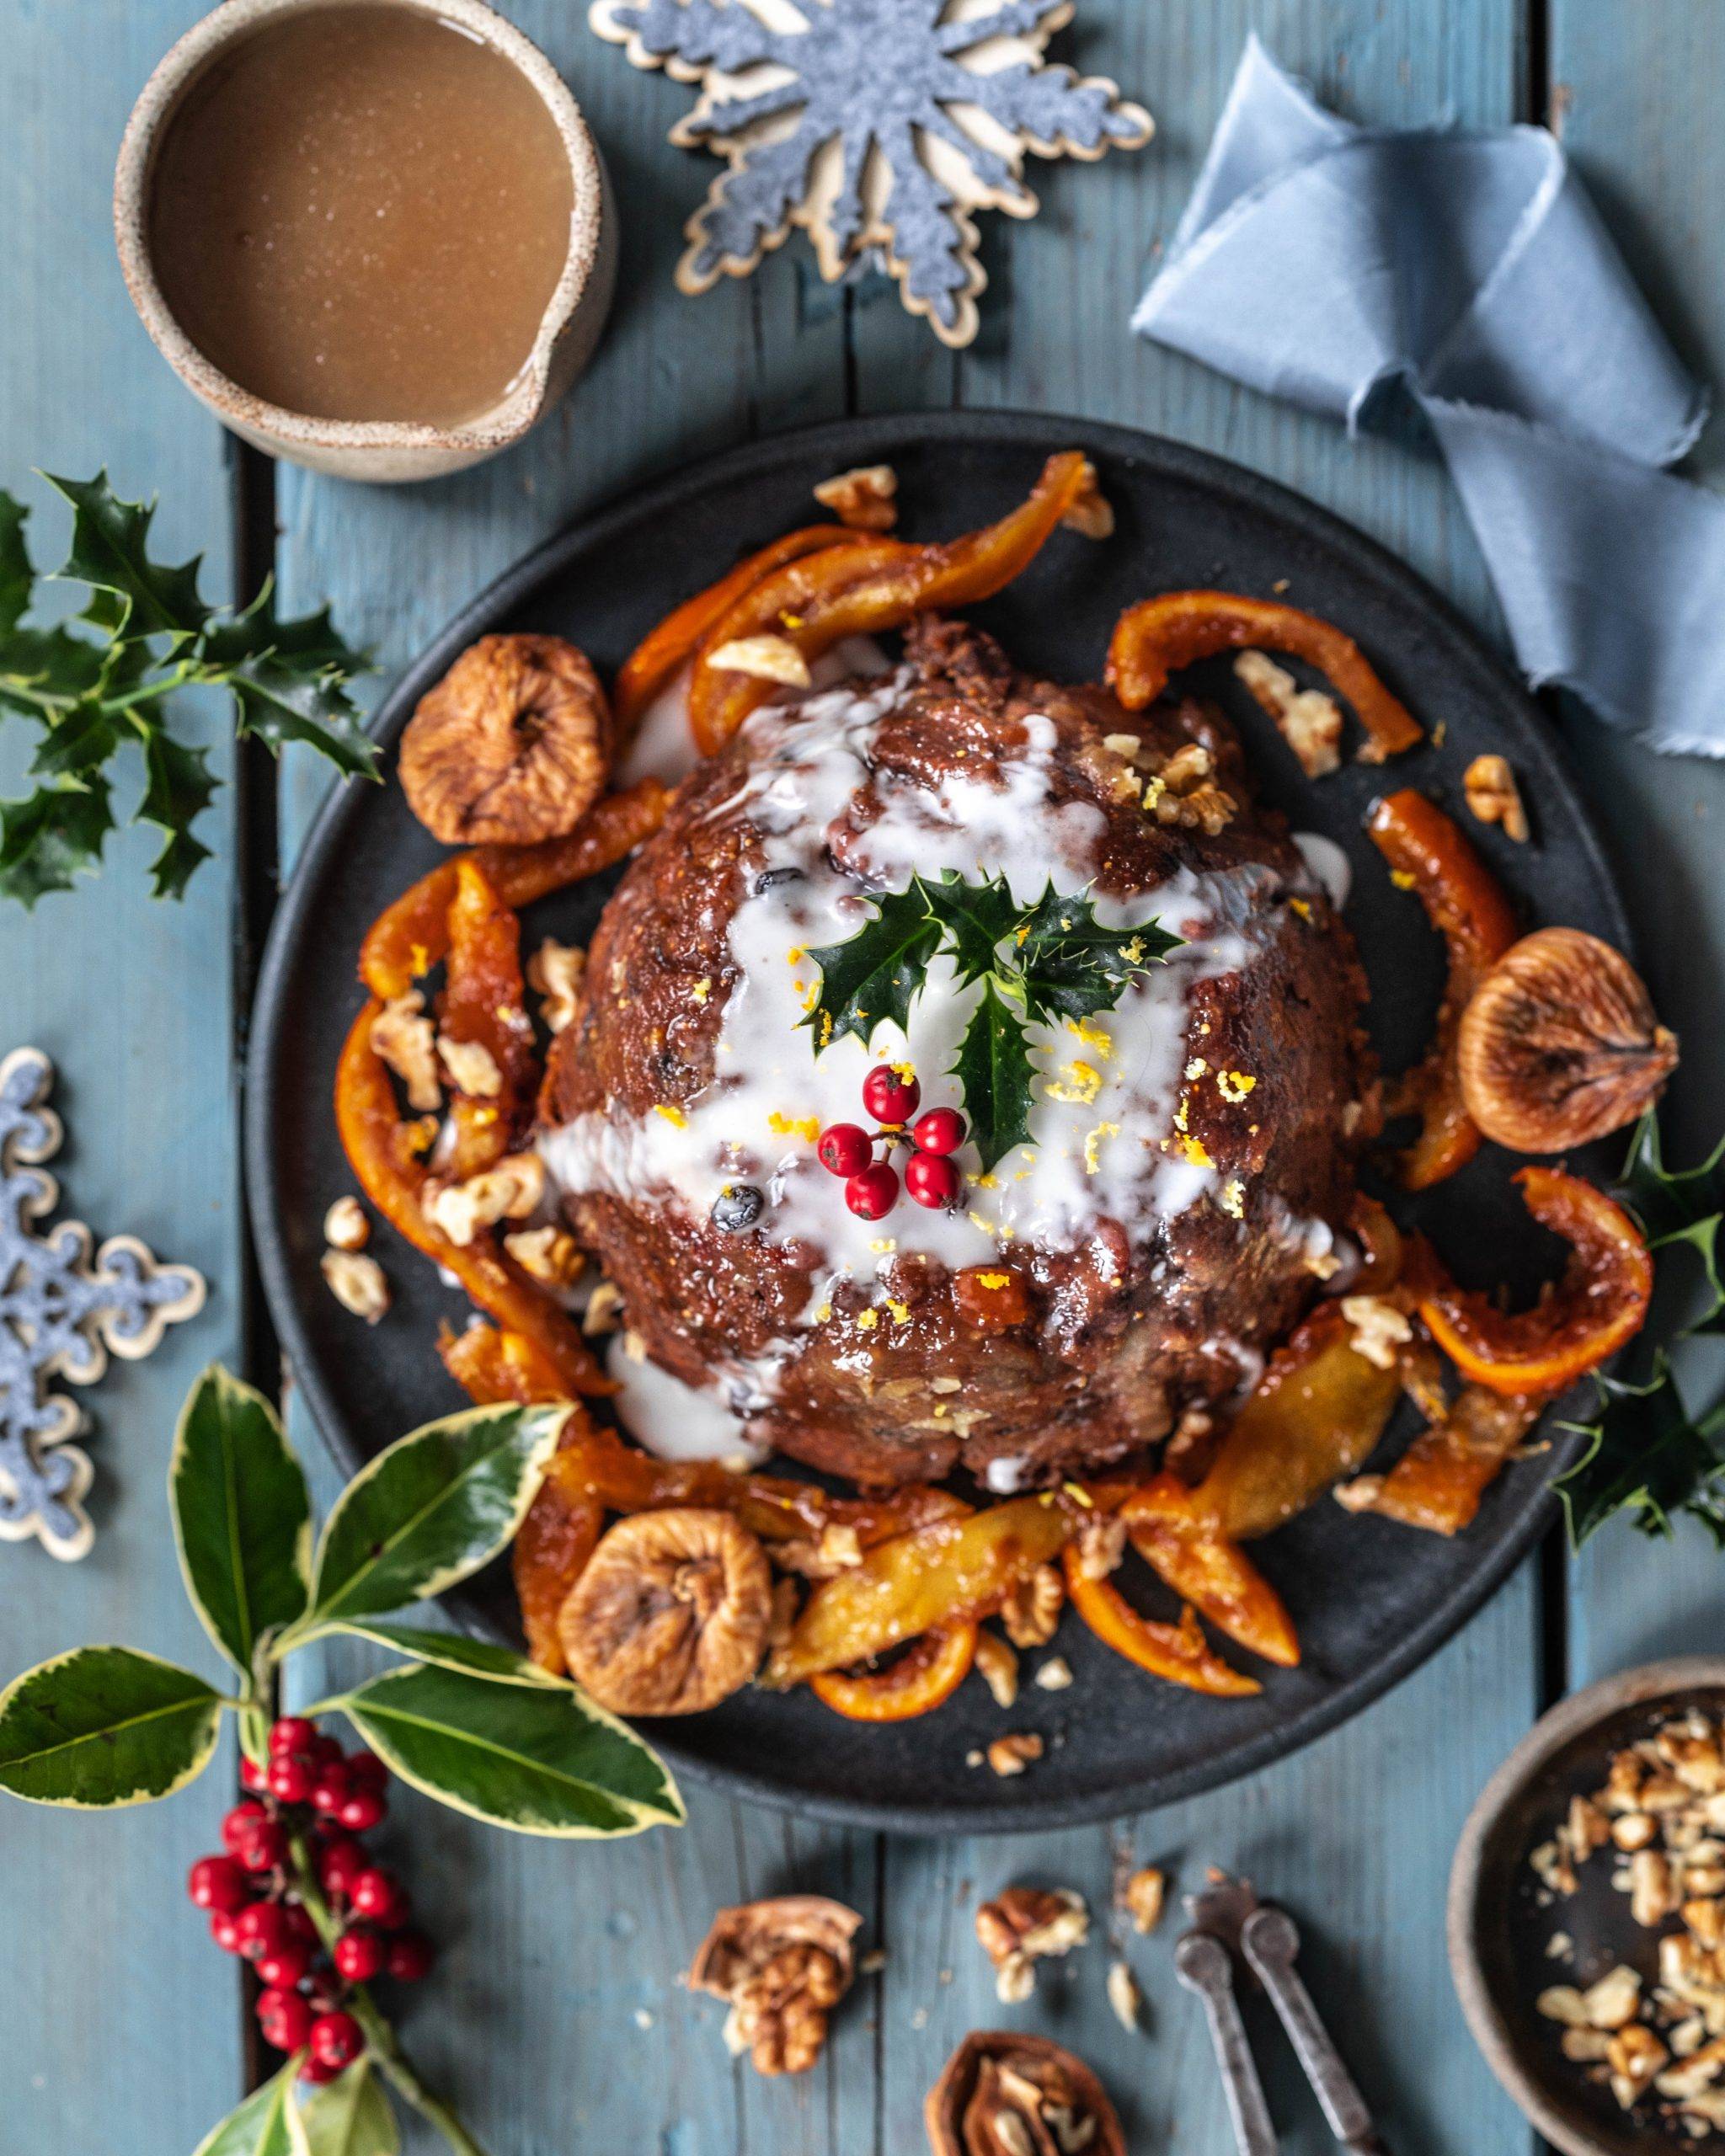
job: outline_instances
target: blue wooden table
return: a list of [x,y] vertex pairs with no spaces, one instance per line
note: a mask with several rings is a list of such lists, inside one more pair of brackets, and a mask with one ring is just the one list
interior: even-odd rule
[[[1705,376],[1725,380],[1725,53],[1716,0],[1085,0],[1070,54],[1152,106],[1161,131],[1147,152],[1033,173],[1044,211],[1028,226],[994,221],[981,338],[965,355],[947,353],[885,293],[822,287],[796,244],[697,302],[671,288],[681,223],[709,173],[662,140],[688,96],[590,38],[579,0],[502,0],[574,83],[618,184],[625,250],[617,314],[591,375],[523,449],[466,478],[408,491],[369,491],[242,458],[158,360],[126,300],[108,232],[108,184],[125,113],[152,65],[203,0],[0,0],[0,483],[107,464],[126,494],[160,493],[168,544],[206,552],[207,589],[245,590],[272,566],[294,608],[333,599],[349,636],[376,646],[387,676],[493,574],[574,514],[692,456],[798,420],[916,406],[1037,406],[1162,430],[1268,472],[1365,526],[1440,584],[1494,637],[1499,626],[1471,537],[1439,470],[1402,446],[1342,436],[1128,337],[1124,318],[1173,227],[1248,28],[1349,115],[1378,122],[1545,120],[1561,131],[1680,348]],[[1725,1573],[1694,1531],[1659,1551],[1614,1527],[1576,1564],[1555,1543],[1529,1561],[1460,1637],[1386,1701],[1282,1766],[1189,1806],[1106,1828],[988,1842],[897,1840],[810,1826],[691,1788],[688,1829],[611,1848],[535,1844],[407,1803],[394,1829],[449,1952],[409,2020],[411,2040],[498,2156],[914,2156],[922,2095],[960,2035],[1005,2016],[1074,2042],[1119,2093],[1134,2149],[1221,2156],[1232,2147],[1198,2018],[1172,1982],[1166,1936],[1121,1939],[1149,1998],[1145,2031],[1129,2036],[1103,2003],[1107,1945],[1092,1945],[1024,2008],[1000,2009],[969,1925],[975,1901],[1020,1877],[1080,1888],[1110,1932],[1111,1884],[1124,1865],[1161,1862],[1189,1884],[1213,1861],[1270,1883],[1306,1925],[1316,1982],[1402,2156],[1519,2156],[1531,2137],[1471,2047],[1445,1975],[1440,1913],[1450,1850],[1472,1796],[1544,1702],[1613,1667],[1721,1638]],[[61,1164],[74,1211],[206,1270],[211,1303],[147,1364],[119,1366],[97,1396],[98,1549],[77,1567],[0,1545],[0,1676],[84,1639],[119,1637],[197,1662],[205,1651],[180,1593],[162,1487],[175,1407],[206,1359],[267,1366],[250,1297],[235,1125],[251,947],[320,793],[319,771],[243,763],[222,746],[216,852],[180,907],[147,902],[136,835],[113,846],[101,883],[0,919],[0,1049],[33,1040],[56,1058],[73,1138]],[[8,1806],[0,1817],[0,2148],[9,2156],[185,2156],[243,2088],[249,2060],[237,1977],[179,1895],[186,1864],[213,1842],[227,1774],[168,1806],[90,1819]],[[1559,721],[1621,861],[1662,1012],[1686,1038],[1673,1124],[1680,1158],[1712,1133],[1724,1095],[1716,992],[1725,958],[1725,771],[1653,760],[1567,710]],[[713,2003],[693,2004],[676,1983],[714,1905],[793,1886],[834,1892],[862,1909],[887,1962],[842,2015],[824,2062],[801,2080],[765,2084],[726,2058]],[[1279,2057],[1271,2093],[1290,2151],[1332,2146]],[[0,788],[16,785],[24,756],[0,728]],[[1696,462],[1701,477],[1720,466],[1717,427]]]

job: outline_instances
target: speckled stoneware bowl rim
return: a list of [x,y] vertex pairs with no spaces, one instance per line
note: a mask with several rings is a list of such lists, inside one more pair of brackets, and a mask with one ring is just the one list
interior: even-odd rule
[[1498,2081],[1541,2135],[1567,2156],[1609,2156],[1609,2151],[1550,2102],[1540,2083],[1523,2065],[1520,2046],[1491,1988],[1478,1948],[1480,1885],[1493,1841],[1518,1801],[1551,1760],[1571,1744],[1626,1710],[1725,1687],[1725,1655],[1703,1654],[1669,1659],[1632,1668],[1594,1683],[1551,1707],[1515,1748],[1487,1783],[1466,1821],[1452,1862],[1447,1898],[1446,1933],[1451,1975],[1469,2030]]
[[430,450],[483,456],[504,448],[526,433],[544,409],[555,346],[588,291],[600,253],[606,191],[598,153],[575,99],[558,70],[532,41],[483,0],[370,0],[370,4],[406,7],[451,23],[510,61],[537,91],[553,119],[569,162],[573,186],[570,237],[563,266],[522,371],[498,404],[474,419],[447,428],[417,422],[339,420],[295,412],[257,397],[216,368],[190,339],[169,308],[152,262],[148,233],[148,192],[154,157],[165,128],[187,91],[223,49],[272,18],[302,12],[328,0],[225,0],[177,40],[152,73],[131,115],[120,146],[114,186],[114,217],[119,255],[128,290],[152,341],[190,387],[240,429],[308,449],[343,451]]

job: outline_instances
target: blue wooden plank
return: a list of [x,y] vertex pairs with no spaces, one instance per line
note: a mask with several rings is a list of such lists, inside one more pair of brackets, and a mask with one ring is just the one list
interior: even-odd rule
[[[72,1138],[56,1165],[71,1210],[104,1232],[135,1230],[162,1253],[197,1263],[212,1283],[210,1307],[143,1364],[119,1363],[86,1401],[95,1417],[97,1547],[82,1565],[56,1566],[35,1545],[1,1545],[0,1677],[87,1639],[127,1640],[214,1673],[214,1657],[183,1598],[168,1524],[164,1476],[177,1406],[205,1360],[236,1353],[239,1251],[231,1084],[231,802],[226,795],[203,828],[217,851],[181,907],[147,899],[148,836],[131,833],[112,846],[100,884],[42,902],[34,916],[0,910],[0,1049],[33,1039],[56,1058]],[[34,464],[83,477],[104,462],[128,494],[161,493],[163,547],[206,552],[206,591],[227,595],[228,501],[222,435],[158,360],[131,312],[114,256],[108,208],[112,157],[131,100],[164,46],[200,12],[199,0],[106,0],[76,10],[11,0],[0,13],[0,213],[8,252],[0,368],[0,481],[38,504],[38,553],[52,561],[67,529],[28,472]],[[179,2156],[232,2105],[241,2085],[240,2032],[233,1970],[182,1897],[185,1867],[212,1844],[232,1777],[224,1764],[172,1804],[102,1818],[7,1806],[0,1827],[0,1978],[10,2066],[0,2138],[9,2149],[134,2148]],[[0,793],[15,791],[28,755],[24,728],[0,726]],[[222,742],[226,712],[204,713],[205,739]]]

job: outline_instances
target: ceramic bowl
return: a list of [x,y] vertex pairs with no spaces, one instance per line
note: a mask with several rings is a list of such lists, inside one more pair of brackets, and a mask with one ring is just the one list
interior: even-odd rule
[[611,303],[616,277],[617,247],[614,201],[601,155],[565,83],[537,47],[482,0],[374,0],[374,4],[411,7],[453,23],[514,62],[544,99],[568,153],[574,186],[569,244],[563,271],[521,375],[494,408],[457,426],[332,420],[289,411],[249,393],[216,368],[190,340],[168,307],[149,257],[147,205],[154,155],[168,121],[195,82],[232,42],[270,19],[318,4],[319,0],[225,0],[174,45],[151,76],[131,116],[121,145],[115,182],[115,219],[119,253],[128,287],[149,334],[185,384],[233,431],[268,452],[336,476],[388,483],[434,478],[479,462],[518,441],[570,387],[590,358]]
[[[1625,1896],[1610,1886],[1612,1866],[1603,1852],[1579,1869],[1577,1892],[1555,1903],[1546,1902],[1527,1860],[1566,1814],[1570,1795],[1600,1787],[1613,1754],[1691,1707],[1725,1716],[1725,1656],[1707,1655],[1660,1662],[1609,1678],[1564,1700],[1546,1715],[1490,1780],[1469,1817],[1454,1860],[1448,1897],[1448,1945],[1452,1974],[1468,2025],[1499,2081],[1542,2135],[1567,2156],[1648,2156],[1651,2150],[1696,2147],[1681,2132],[1621,2111],[1608,2090],[1588,2082],[1583,2068],[1561,2056],[1559,2025],[1538,2014],[1534,2002],[1543,1988],[1565,1983],[1585,1987],[1620,1961],[1653,1976],[1652,1935],[1632,1924]],[[1546,1945],[1559,1929],[1575,1941],[1573,1959],[1550,1958]]]

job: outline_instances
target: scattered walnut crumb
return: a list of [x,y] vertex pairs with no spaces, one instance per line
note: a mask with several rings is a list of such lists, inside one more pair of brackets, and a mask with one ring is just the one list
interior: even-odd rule
[[323,1275],[333,1294],[345,1310],[375,1326],[389,1309],[391,1298],[387,1279],[377,1261],[368,1255],[338,1248],[327,1250],[320,1261]]
[[1390,1370],[1396,1367],[1397,1348],[1413,1340],[1413,1329],[1409,1319],[1391,1302],[1368,1294],[1342,1297],[1339,1306],[1343,1321],[1349,1327],[1352,1350],[1381,1369]]
[[1038,1688],[1048,1691],[1057,1691],[1070,1688],[1075,1681],[1072,1670],[1064,1657],[1056,1655],[1049,1658],[1036,1670],[1033,1681]]
[[483,1043],[457,1040],[439,1036],[436,1050],[451,1081],[458,1091],[470,1099],[490,1100],[502,1093],[502,1073],[491,1051]]
[[1121,1891],[1121,1900],[1138,1933],[1147,1935],[1156,1928],[1163,1913],[1167,1892],[1167,1876],[1156,1867],[1142,1867],[1130,1876]]
[[586,955],[584,950],[547,937],[528,959],[526,969],[526,984],[541,997],[541,1017],[553,1036],[567,1028],[579,1011]]
[[996,1970],[997,1995],[1004,2004],[1021,2003],[1031,1995],[1035,1983],[1033,1964],[1039,1959],[1063,1956],[1084,1942],[1088,1932],[1088,1911],[1082,1897],[1072,1891],[1014,1886],[978,1907],[975,1919],[976,1935]]
[[355,1252],[362,1250],[369,1241],[371,1230],[369,1219],[359,1201],[350,1194],[338,1198],[328,1208],[323,1224],[325,1243],[336,1251]]
[[621,1290],[616,1283],[603,1278],[595,1287],[582,1316],[582,1331],[588,1337],[595,1337],[615,1331],[621,1322],[623,1305]]
[[1018,1657],[1013,1647],[996,1635],[983,1630],[978,1635],[975,1663],[999,1708],[1010,1709],[1016,1702],[1019,1687]]
[[1043,1563],[1010,1591],[999,1614],[1008,1638],[1021,1651],[1045,1645],[1054,1636],[1065,1599],[1065,1583],[1060,1570],[1053,1565]]
[[1092,463],[1086,458],[1081,473],[1079,488],[1073,501],[1060,520],[1063,526],[1093,541],[1103,541],[1112,536],[1116,527],[1115,513],[1101,489],[1098,476]]
[[428,1209],[432,1223],[460,1247],[469,1246],[482,1230],[505,1219],[522,1219],[531,1215],[543,1200],[545,1171],[537,1154],[522,1154],[505,1157],[494,1167],[458,1184],[442,1186],[432,1197]]
[[1033,1732],[1008,1734],[995,1740],[986,1748],[986,1762],[996,1776],[1006,1779],[1023,1774],[1031,1764],[1043,1757],[1044,1748],[1042,1737]]
[[883,532],[892,530],[897,520],[897,476],[892,466],[884,463],[852,468],[820,483],[812,489],[814,497],[849,529]]
[[852,1524],[828,1524],[817,1538],[794,1538],[778,1545],[774,1552],[776,1561],[782,1567],[812,1580],[829,1579],[862,1562],[862,1552],[858,1530]]
[[1117,1959],[1111,1963],[1107,1975],[1106,1988],[1108,2002],[1117,2018],[1126,2030],[1135,2032],[1139,2026],[1142,2007],[1142,1993],[1132,1971],[1124,1959]]
[[800,650],[786,638],[765,633],[736,639],[720,646],[710,655],[710,665],[793,687],[807,688],[812,684],[809,667]]
[[1201,744],[1187,742],[1162,764],[1145,791],[1145,804],[1159,822],[1183,828],[1200,828],[1209,835],[1217,835],[1233,819],[1238,804],[1214,779],[1214,765],[1209,751]]
[[573,1235],[552,1223],[537,1228],[519,1230],[504,1236],[504,1247],[508,1256],[537,1282],[555,1291],[569,1288],[585,1270],[585,1256]]
[[1126,1544],[1126,1523],[1115,1514],[1097,1514],[1087,1518],[1079,1530],[1074,1546],[1077,1567],[1085,1578],[1097,1581],[1106,1577],[1123,1562]]
[[1530,832],[1524,805],[1509,763],[1501,754],[1485,754],[1473,759],[1464,775],[1464,794],[1469,811],[1480,823],[1500,825],[1506,836],[1518,843],[1526,843]]
[[1301,689],[1294,676],[1263,651],[1249,649],[1239,653],[1234,663],[1235,674],[1276,724],[1279,732],[1310,779],[1327,775],[1339,768],[1343,715],[1332,697],[1320,691]]
[[435,1030],[425,1011],[424,995],[419,990],[411,990],[386,1003],[372,1022],[369,1035],[370,1045],[382,1062],[403,1081],[409,1107],[421,1113],[436,1109],[442,1101],[435,1049]]

